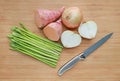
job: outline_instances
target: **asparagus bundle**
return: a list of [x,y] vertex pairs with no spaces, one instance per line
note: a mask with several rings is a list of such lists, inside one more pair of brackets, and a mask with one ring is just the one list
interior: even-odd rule
[[10,40],[10,45],[11,49],[22,53],[30,56],[45,63],[46,64],[47,64],[52,67],[56,67],[56,65],[58,60],[63,47],[63,46],[55,42],[53,42],[45,38],[38,36],[37,35],[33,33],[29,30],[22,24],[20,23],[21,28],[17,27],[16,26],[12,27],[12,33],[9,35],[8,36]]

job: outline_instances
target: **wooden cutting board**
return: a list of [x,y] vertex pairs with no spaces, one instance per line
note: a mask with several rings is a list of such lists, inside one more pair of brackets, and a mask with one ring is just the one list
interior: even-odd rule
[[[120,0],[50,0],[0,0],[0,81],[120,81]],[[52,9],[58,9],[63,6],[69,7],[72,6],[76,6],[83,10],[84,15],[84,19],[87,21],[89,20],[93,20],[97,23],[98,27],[98,32],[96,38],[89,40],[83,39],[81,45],[78,47],[71,49],[64,49],[61,55],[56,68],[52,68],[39,61],[36,60],[30,57],[17,52],[9,50],[9,41],[7,37],[8,34],[10,34],[10,30],[12,26],[17,25],[20,21],[24,22],[29,29],[34,33],[38,35],[43,35],[39,29],[36,26],[34,22],[34,10],[39,9],[37,8]],[[85,60],[78,63],[75,67],[64,74],[63,76],[59,77],[57,74],[58,69],[66,62],[76,55],[83,51],[91,45],[97,41],[110,32],[114,33],[112,37],[103,45],[93,53]]]

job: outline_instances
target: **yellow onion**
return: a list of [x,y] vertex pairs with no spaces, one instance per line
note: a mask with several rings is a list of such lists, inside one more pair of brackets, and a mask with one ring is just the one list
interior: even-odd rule
[[65,26],[69,28],[75,28],[79,27],[80,24],[83,18],[83,14],[82,13],[78,7],[68,7],[70,8],[65,9],[62,15],[62,21]]

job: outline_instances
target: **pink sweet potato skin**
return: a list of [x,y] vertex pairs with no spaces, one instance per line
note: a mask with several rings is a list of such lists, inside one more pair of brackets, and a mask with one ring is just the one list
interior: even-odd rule
[[58,41],[62,33],[62,25],[61,21],[57,21],[52,23],[51,23],[46,26],[43,30],[44,33],[47,38],[53,41]]
[[58,10],[52,10],[42,9],[38,9],[35,13],[35,21],[36,25],[40,28],[43,28],[50,23],[58,19],[62,14],[65,8],[63,7]]

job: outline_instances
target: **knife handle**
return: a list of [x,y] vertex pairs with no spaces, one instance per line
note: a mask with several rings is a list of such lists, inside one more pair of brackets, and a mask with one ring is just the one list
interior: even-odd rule
[[81,54],[76,56],[66,63],[59,69],[58,74],[59,75],[61,75],[65,72],[70,69],[79,61],[85,59],[80,57],[82,56],[80,55],[84,54],[82,52]]

